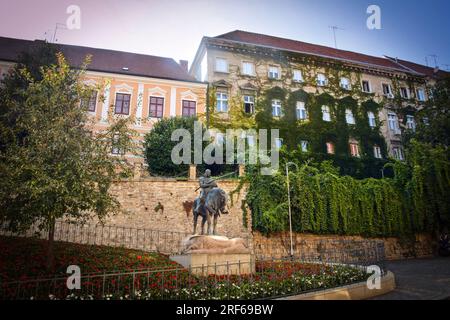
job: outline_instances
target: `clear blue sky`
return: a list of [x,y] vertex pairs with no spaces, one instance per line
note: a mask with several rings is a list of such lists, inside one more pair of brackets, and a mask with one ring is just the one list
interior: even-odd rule
[[[338,48],[380,56],[384,54],[425,64],[425,56],[435,53],[438,57],[438,64],[445,70],[445,64],[450,64],[450,0],[369,0],[251,0],[247,1],[229,0],[126,0],[0,0],[0,36],[34,39],[51,38],[56,22],[65,22],[67,18],[66,9],[71,3],[81,7],[81,30],[58,30],[58,42],[165,56],[192,61],[202,36],[213,36],[237,29],[284,37],[324,45],[335,46],[329,26],[336,25],[343,29],[337,31]],[[382,30],[368,30],[366,26],[367,7],[372,4],[380,5],[381,11]],[[430,64],[434,64],[434,59],[429,57]]]

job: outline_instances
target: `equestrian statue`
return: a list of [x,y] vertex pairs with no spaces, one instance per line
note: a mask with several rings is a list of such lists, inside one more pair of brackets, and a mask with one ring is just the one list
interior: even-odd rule
[[[226,192],[218,187],[216,180],[224,177],[230,175],[230,174],[215,179],[211,178],[211,172],[208,168],[202,177],[199,178],[199,188],[195,191],[201,189],[200,197],[195,199],[193,207],[193,213],[194,225],[193,234],[196,234],[198,216],[202,216],[202,227],[201,234],[204,235],[204,228],[206,221],[208,227],[207,231],[209,235],[216,235],[216,228],[218,217],[222,214],[228,214],[228,207],[227,202],[228,200]],[[214,223],[210,223],[212,219]]]

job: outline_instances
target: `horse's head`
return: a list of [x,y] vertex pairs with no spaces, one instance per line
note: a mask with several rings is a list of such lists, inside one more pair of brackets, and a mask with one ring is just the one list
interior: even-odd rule
[[231,206],[231,202],[230,198],[225,191],[224,193],[223,191],[224,198],[223,205],[221,209],[222,214],[229,214],[229,210]]

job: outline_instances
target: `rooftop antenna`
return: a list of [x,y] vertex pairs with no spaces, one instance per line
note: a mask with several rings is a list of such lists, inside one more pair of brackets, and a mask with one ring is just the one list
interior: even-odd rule
[[329,26],[329,28],[333,30],[333,34],[335,47],[337,50],[337,45],[336,30],[345,30],[337,26]]
[[52,41],[52,43],[55,43],[57,40],[56,36],[57,34],[58,29],[67,29],[66,24],[60,23],[56,23],[53,36]]
[[430,57],[432,57],[434,60],[435,67],[438,67],[437,59],[437,55],[435,54],[431,54]]
[[434,62],[434,66],[435,68],[438,67],[437,58],[438,58],[436,54],[430,54],[425,57],[426,64],[429,68],[430,67],[428,57],[429,57],[433,58]]

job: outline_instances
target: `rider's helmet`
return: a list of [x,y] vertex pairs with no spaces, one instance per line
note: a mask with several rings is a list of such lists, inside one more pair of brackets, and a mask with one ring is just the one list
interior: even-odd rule
[[205,177],[210,177],[211,175],[211,170],[210,169],[206,169],[205,171],[205,175],[204,173]]

